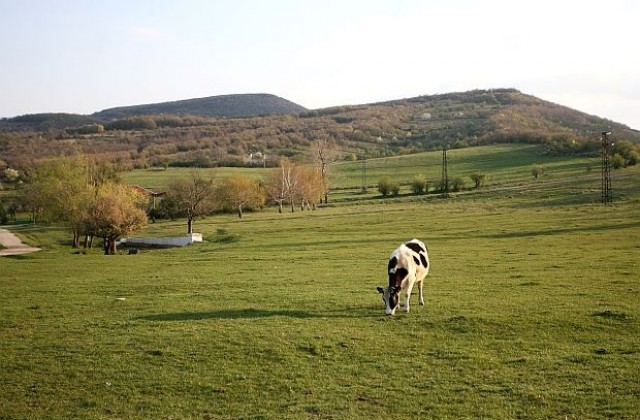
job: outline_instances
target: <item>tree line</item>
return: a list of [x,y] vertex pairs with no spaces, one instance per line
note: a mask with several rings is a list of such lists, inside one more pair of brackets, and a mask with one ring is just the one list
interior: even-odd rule
[[[163,194],[155,194],[143,188],[126,185],[121,178],[117,165],[83,155],[45,160],[33,166],[24,174],[21,186],[20,204],[22,209],[29,212],[33,223],[54,224],[65,226],[71,231],[73,247],[92,247],[94,238],[102,239],[105,254],[115,254],[119,237],[130,235],[146,226],[150,219],[186,217],[187,221],[187,233],[193,233],[193,224],[198,218],[221,211],[233,211],[241,218],[246,210],[259,210],[269,203],[276,204],[281,214],[286,203],[292,212],[298,207],[302,209],[315,209],[317,204],[327,200],[329,165],[338,158],[339,154],[334,144],[324,140],[317,140],[311,149],[315,159],[312,163],[298,162],[285,158],[263,179],[255,180],[239,175],[227,179],[217,180],[213,171],[206,175],[200,170],[192,170],[187,177],[174,180]],[[2,172],[17,179],[17,171],[7,168]]]

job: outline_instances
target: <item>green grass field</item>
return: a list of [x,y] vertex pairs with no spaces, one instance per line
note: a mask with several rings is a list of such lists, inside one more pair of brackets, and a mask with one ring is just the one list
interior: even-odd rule
[[[584,171],[585,160],[522,156],[522,146],[507,146],[506,159],[495,160],[500,147],[474,150],[494,182],[484,190],[463,192],[445,200],[433,195],[351,201],[352,196],[322,210],[280,214],[271,208],[239,218],[225,214],[196,221],[195,230],[203,233],[207,242],[177,249],[143,250],[137,255],[103,256],[98,248],[84,256],[67,247],[68,235],[61,229],[34,227],[13,228],[24,240],[47,249],[34,254],[0,258],[0,419],[47,418],[341,419],[346,418],[640,418],[640,289],[640,167],[613,172],[614,206],[600,206],[599,174]],[[398,244],[416,236],[428,244],[432,268],[426,282],[424,308],[413,297],[411,313],[387,317],[375,286],[385,284],[387,256]],[[184,220],[151,224],[143,236],[164,236],[186,232]],[[533,163],[548,165],[547,176],[534,181],[529,172]],[[473,151],[467,151],[469,162],[464,164],[459,151],[457,167],[473,172]]]

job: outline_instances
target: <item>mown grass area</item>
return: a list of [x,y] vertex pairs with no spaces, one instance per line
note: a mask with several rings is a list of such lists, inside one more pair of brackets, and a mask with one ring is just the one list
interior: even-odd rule
[[[197,221],[195,226],[207,242],[179,249],[143,250],[137,255],[73,254],[63,230],[25,227],[17,232],[32,244],[47,246],[44,252],[0,259],[0,418],[493,418],[640,418],[640,279],[637,261],[640,249],[640,169],[630,168],[614,172],[615,205],[605,207],[599,204],[598,177],[570,175],[520,181],[447,199],[411,196],[338,205],[314,211],[278,214],[273,208],[239,218],[224,214]],[[400,243],[416,236],[428,243],[432,266],[425,288],[425,307],[418,306],[414,295],[412,313],[387,317],[374,286],[386,283],[387,255]],[[153,223],[143,234],[149,236],[184,233],[184,221]]]

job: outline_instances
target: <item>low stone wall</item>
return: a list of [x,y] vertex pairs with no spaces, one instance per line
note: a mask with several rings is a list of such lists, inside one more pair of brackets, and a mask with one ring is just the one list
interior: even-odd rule
[[155,246],[160,247],[181,247],[197,242],[203,242],[202,234],[198,233],[195,233],[184,236],[178,237],[143,238],[124,238],[120,241],[120,245],[145,247],[146,246],[151,247]]

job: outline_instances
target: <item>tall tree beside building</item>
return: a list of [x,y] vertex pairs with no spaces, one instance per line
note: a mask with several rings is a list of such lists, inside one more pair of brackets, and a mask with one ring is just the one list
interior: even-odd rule
[[90,233],[95,236],[103,238],[105,255],[113,255],[117,252],[116,242],[119,237],[130,235],[146,226],[147,218],[145,208],[147,204],[147,197],[127,185],[109,182],[98,187],[95,197],[89,207],[88,215]]

